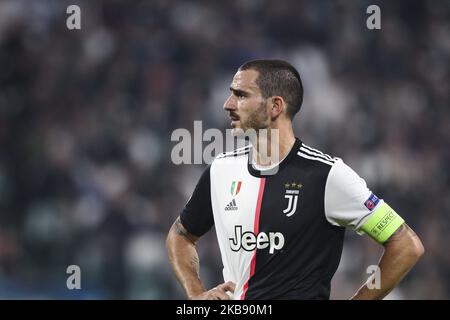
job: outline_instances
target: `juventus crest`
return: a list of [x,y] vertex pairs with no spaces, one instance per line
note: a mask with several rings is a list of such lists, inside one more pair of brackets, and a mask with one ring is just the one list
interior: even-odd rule
[[287,206],[283,211],[284,214],[288,217],[292,216],[296,211],[297,207],[299,194],[301,189],[303,185],[298,183],[292,182],[294,183],[286,183],[285,185],[285,189],[286,189],[284,197],[289,200],[288,201]]

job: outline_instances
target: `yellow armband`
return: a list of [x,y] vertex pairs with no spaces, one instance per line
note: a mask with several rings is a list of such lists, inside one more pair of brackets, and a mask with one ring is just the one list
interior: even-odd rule
[[381,244],[385,242],[405,221],[386,203],[382,203],[375,211],[370,217],[361,227],[363,231],[375,240]]

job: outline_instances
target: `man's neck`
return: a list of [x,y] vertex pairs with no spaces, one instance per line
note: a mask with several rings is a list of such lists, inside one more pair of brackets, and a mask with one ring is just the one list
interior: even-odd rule
[[285,158],[292,148],[295,142],[295,136],[291,127],[284,130],[277,129],[268,129],[267,134],[259,134],[256,138],[256,142],[252,142],[253,148],[256,151],[253,155],[253,162],[260,166],[269,166],[277,165],[281,160]]

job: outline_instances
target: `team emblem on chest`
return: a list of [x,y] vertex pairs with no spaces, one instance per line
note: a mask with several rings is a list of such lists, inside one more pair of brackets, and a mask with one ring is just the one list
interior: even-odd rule
[[296,211],[298,203],[298,199],[300,191],[300,190],[303,186],[302,184],[293,182],[291,183],[287,183],[284,185],[285,189],[285,193],[284,198],[288,199],[287,207],[283,210],[283,213],[288,217],[292,216]]

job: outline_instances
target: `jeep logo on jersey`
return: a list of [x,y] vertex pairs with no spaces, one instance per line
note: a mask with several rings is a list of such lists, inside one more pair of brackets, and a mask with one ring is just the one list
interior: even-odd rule
[[235,229],[235,233],[233,238],[229,238],[232,250],[236,252],[242,249],[246,251],[252,251],[256,249],[264,249],[269,248],[269,253],[273,254],[275,250],[279,250],[283,248],[285,241],[283,234],[279,232],[268,232],[270,233],[261,232],[256,235],[253,232],[249,231],[242,233],[242,226],[236,224]]
[[298,183],[292,182],[294,183],[286,183],[285,185],[286,191],[284,197],[289,200],[288,201],[287,207],[283,210],[283,213],[288,217],[292,216],[295,212],[297,208],[298,199],[299,193],[299,189],[303,187],[303,185]]
[[233,181],[231,185],[231,194],[233,197],[237,195],[239,192],[241,188],[242,182],[243,181]]

